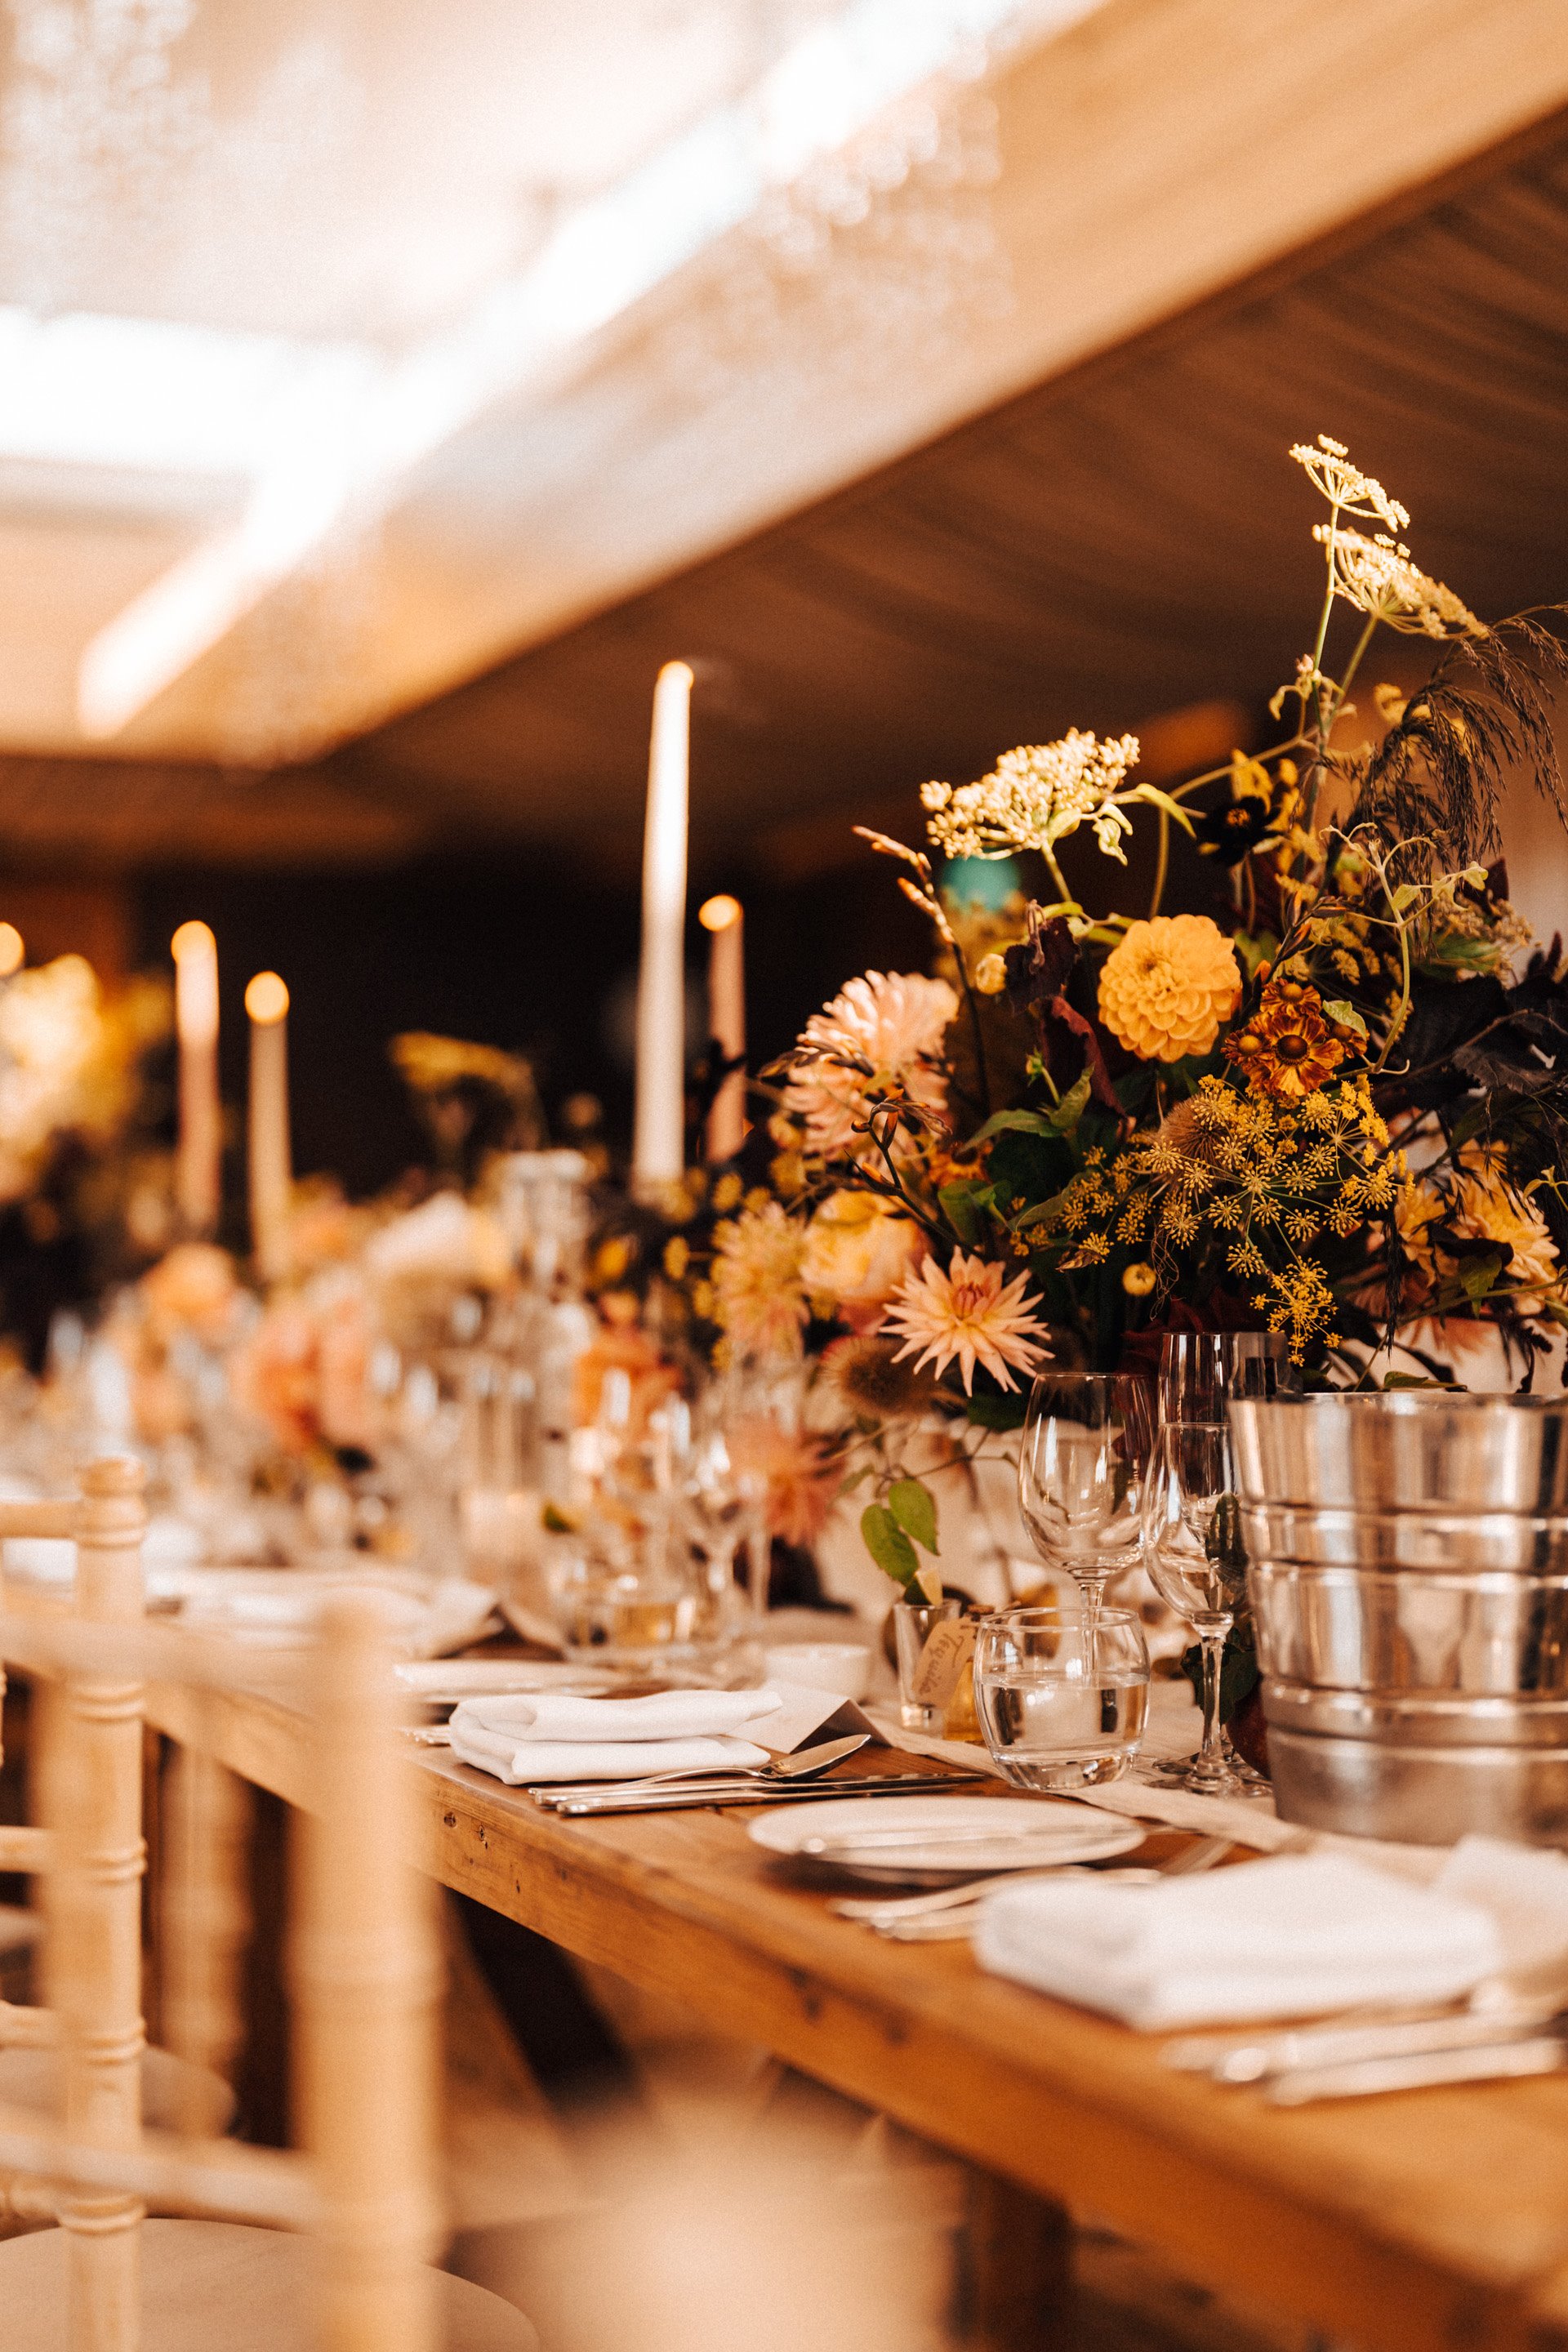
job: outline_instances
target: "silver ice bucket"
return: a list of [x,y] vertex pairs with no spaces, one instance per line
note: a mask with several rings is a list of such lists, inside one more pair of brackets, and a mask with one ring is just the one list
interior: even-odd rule
[[1230,1405],[1275,1796],[1281,1817],[1317,1829],[1435,1844],[1477,1831],[1568,1846],[1568,1401],[1426,1392],[1236,1399]]

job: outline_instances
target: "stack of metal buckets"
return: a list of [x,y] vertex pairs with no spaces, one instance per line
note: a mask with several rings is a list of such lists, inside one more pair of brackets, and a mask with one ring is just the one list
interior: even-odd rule
[[1318,1828],[1397,1841],[1444,1844],[1471,1831],[1568,1846],[1568,1402],[1434,1391],[1235,1399],[1230,1405],[1276,1802],[1283,1819]]

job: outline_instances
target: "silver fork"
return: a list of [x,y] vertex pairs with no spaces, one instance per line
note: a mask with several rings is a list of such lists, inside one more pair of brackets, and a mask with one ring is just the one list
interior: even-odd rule
[[[889,1905],[879,1917],[857,1913],[887,1939],[917,1942],[968,1939],[984,1909],[984,1895],[999,1885],[1075,1874],[1100,1876],[1124,1885],[1151,1886],[1169,1878],[1199,1873],[1214,1867],[1231,1849],[1234,1840],[1213,1836],[1180,1851],[1158,1865],[1097,1872],[1087,1865],[1067,1865],[1055,1871],[1009,1874],[946,1892],[948,1898],[942,1907],[893,1912]],[[911,1901],[926,1906],[930,1899],[916,1897]]]

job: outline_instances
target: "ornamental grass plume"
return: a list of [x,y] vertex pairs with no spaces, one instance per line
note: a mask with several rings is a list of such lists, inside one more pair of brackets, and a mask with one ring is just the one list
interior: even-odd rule
[[1099,992],[1099,1014],[1122,1046],[1143,1060],[1171,1061],[1209,1052],[1239,998],[1243,980],[1232,944],[1208,917],[1184,914],[1132,922],[1101,970]]
[[1029,1374],[1052,1352],[1044,1343],[1045,1325],[1024,1301],[1028,1277],[1022,1274],[1005,1283],[1001,1265],[957,1248],[946,1272],[930,1258],[918,1273],[908,1275],[880,1328],[902,1334],[906,1342],[896,1361],[914,1354],[918,1369],[930,1361],[938,1377],[955,1359],[961,1366],[965,1394],[972,1394],[974,1367],[978,1361],[1005,1390],[1016,1391],[1015,1370]]

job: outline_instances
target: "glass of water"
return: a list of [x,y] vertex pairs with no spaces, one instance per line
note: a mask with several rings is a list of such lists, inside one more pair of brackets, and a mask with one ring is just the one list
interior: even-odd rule
[[1005,1778],[1016,1786],[1039,1790],[1067,1790],[1119,1778],[1127,1772],[1140,1748],[1149,1713],[1150,1664],[1141,1622],[1131,1611],[1100,1606],[1092,1617],[1065,1618],[1052,1608],[1016,1608],[985,1619],[977,1630],[973,1673],[977,1711],[987,1748]]

